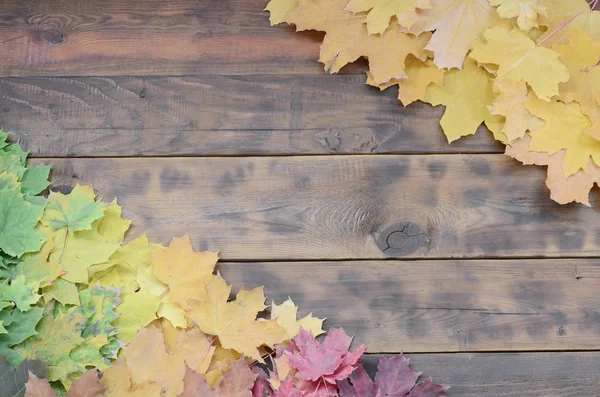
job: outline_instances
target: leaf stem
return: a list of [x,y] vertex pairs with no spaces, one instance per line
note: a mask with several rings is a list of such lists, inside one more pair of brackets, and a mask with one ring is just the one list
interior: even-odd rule
[[66,246],[68,234],[69,234],[68,229],[65,232],[65,236],[63,245],[60,257],[58,262],[59,264],[63,262],[62,261]]
[[593,10],[600,0],[587,0],[588,5],[571,17],[562,23],[557,27],[553,30],[547,33],[540,38],[536,44],[536,46],[539,46],[549,39],[565,27],[575,19],[587,11]]

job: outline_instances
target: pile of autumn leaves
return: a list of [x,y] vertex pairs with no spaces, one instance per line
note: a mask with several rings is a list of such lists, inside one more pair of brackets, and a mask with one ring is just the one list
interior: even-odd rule
[[574,201],[589,205],[589,191],[600,178],[600,11],[590,11],[599,1],[571,0],[271,0],[267,7],[272,25],[285,22],[296,26],[297,30],[316,30],[326,32],[319,59],[332,74],[361,57],[368,58],[367,83],[382,89],[398,85],[400,100],[405,106],[417,100],[447,107],[440,124],[449,142],[474,133],[483,122],[499,141],[507,145],[506,154],[524,163],[548,166],[547,184],[554,200],[562,204]]
[[150,243],[144,234],[124,245],[124,238],[131,222],[122,218],[118,202],[103,203],[90,187],[77,185],[69,194],[51,192],[47,198],[40,195],[48,186],[49,165],[26,166],[26,154],[16,145],[8,145],[6,134],[0,130],[0,396],[54,397],[65,394],[69,397],[179,397],[356,396],[442,397],[446,388],[429,381],[416,384],[420,374],[411,370],[402,355],[382,360],[374,383],[359,365],[366,345],[350,352],[351,339],[340,329],[331,329],[322,342],[314,338],[322,333],[323,320],[310,315],[297,320],[297,308],[291,300],[272,306],[268,314],[262,286],[251,290],[240,289],[233,299],[230,287],[215,270],[218,253],[195,252],[188,237],[174,238],[168,247]]

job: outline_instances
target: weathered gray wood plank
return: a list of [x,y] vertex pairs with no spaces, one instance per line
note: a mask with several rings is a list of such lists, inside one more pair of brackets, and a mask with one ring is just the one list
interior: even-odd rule
[[288,73],[322,73],[323,67],[317,63],[321,33],[293,34],[293,29],[284,26],[269,27],[268,13],[263,12],[267,0],[147,0],[143,2],[128,0],[45,0],[2,1],[0,28],[0,76],[22,76],[159,75]]
[[14,133],[15,138],[35,156],[57,157],[66,156],[234,155],[423,152],[502,152],[504,147],[494,142],[487,130],[449,145],[439,126],[439,120],[443,110],[420,103],[404,108],[396,98],[397,88],[382,92],[365,85],[363,76],[351,75],[329,76],[261,76],[248,76],[69,78],[22,78],[0,79],[0,126]]
[[599,256],[600,250],[598,243],[600,215],[593,207],[598,204],[596,192],[592,198],[592,208],[576,205],[561,206],[551,201],[544,183],[545,171],[540,167],[524,167],[510,158],[500,155],[386,155],[382,156],[318,156],[230,158],[194,158],[54,159],[53,183],[56,188],[68,188],[77,182],[93,185],[101,196],[110,199],[117,196],[125,208],[125,214],[135,220],[134,234],[146,230],[152,238],[163,241],[188,231],[197,242],[197,248],[221,249],[226,260],[248,260],[404,258],[582,256]]
[[[484,354],[428,354],[424,355],[414,354],[409,356],[412,368],[418,371],[424,371],[424,376],[430,376],[439,383],[452,385],[447,397],[598,397],[600,388],[600,376],[597,369],[600,364],[600,353],[594,352],[576,353],[562,352],[564,353]],[[366,369],[372,373],[379,360],[379,356],[366,356],[364,360]]]
[[250,288],[265,285],[265,294],[279,304],[290,296],[300,308],[300,316],[312,312],[321,318],[326,317],[328,327],[342,327],[355,338],[355,342],[367,344],[370,352],[426,352],[497,351],[600,350],[600,298],[597,293],[600,276],[600,259],[554,260],[489,260],[304,262],[222,263],[218,268],[225,279],[236,287]]

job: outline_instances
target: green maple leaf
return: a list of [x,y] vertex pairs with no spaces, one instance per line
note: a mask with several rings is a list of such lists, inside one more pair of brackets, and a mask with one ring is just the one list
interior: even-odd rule
[[43,289],[43,294],[45,301],[49,301],[54,299],[63,305],[80,305],[78,290],[76,284],[73,283],[62,278],[57,278],[53,284]]
[[19,159],[21,166],[25,166],[28,153],[22,150],[19,145],[15,144],[10,144],[7,146],[5,146],[0,154],[0,158],[2,156],[17,156]]
[[21,343],[27,339],[37,334],[36,327],[42,317],[43,308],[35,307],[26,312],[22,312],[17,309],[12,310],[8,308],[0,310],[0,320],[8,333],[0,334],[0,355],[6,355],[13,366],[18,366],[24,358],[21,354],[11,348]]
[[32,305],[35,305],[41,296],[36,293],[39,289],[39,283],[32,282],[27,284],[24,276],[18,276],[10,282],[6,281],[4,284],[0,285],[0,299],[1,299],[7,302],[13,302],[20,311],[25,312],[32,309]]
[[0,152],[0,173],[15,174],[20,181],[26,170],[25,166],[22,164],[20,156],[15,154],[15,155],[8,154],[4,152]]
[[43,206],[26,201],[19,190],[13,189],[0,191],[0,248],[10,256],[19,257],[25,253],[38,251],[47,239],[35,228],[44,210]]
[[48,179],[51,165],[35,165],[27,168],[23,175],[21,183],[21,189],[23,194],[30,195],[36,195],[42,192],[48,187],[50,183]]
[[104,203],[95,201],[96,196],[92,188],[88,186],[77,185],[70,194],[66,195],[58,192],[51,192],[48,199],[48,204],[42,220],[43,224],[56,230],[66,227],[69,233],[78,231],[91,229],[93,222],[103,216],[106,206]]
[[116,334],[116,328],[111,324],[118,316],[114,309],[121,303],[119,290],[112,287],[102,287],[99,285],[80,291],[80,301],[83,314],[88,318],[88,322],[82,334],[83,338],[100,334],[112,335]]
[[15,174],[12,174],[4,172],[0,174],[0,191],[16,190],[20,189],[19,180]]
[[[42,288],[50,285],[61,275],[63,271],[58,265],[48,262],[49,255],[53,249],[52,242],[48,241],[42,247],[40,251],[33,253],[24,254],[20,259],[7,268],[11,279],[23,275],[28,282],[37,282]],[[3,278],[0,273],[0,280]]]
[[8,135],[4,130],[0,128],[0,149],[2,149],[7,146],[10,144],[7,141]]
[[84,368],[70,357],[71,351],[84,343],[84,339],[81,335],[86,323],[86,318],[76,306],[64,312],[59,311],[54,315],[55,302],[46,305],[42,318],[38,326],[38,334],[28,339],[14,350],[28,359],[37,359],[45,361],[48,366],[48,380],[55,381],[66,379],[69,375],[83,370]]
[[119,316],[115,309],[121,303],[120,290],[112,287],[102,287],[98,285],[87,289],[80,291],[80,299],[82,312],[88,319],[86,326],[81,334],[85,338],[92,338],[101,335],[105,335],[107,339],[106,343],[100,347],[99,351],[103,357],[111,359],[115,358],[121,344],[116,340],[117,328],[112,324]]

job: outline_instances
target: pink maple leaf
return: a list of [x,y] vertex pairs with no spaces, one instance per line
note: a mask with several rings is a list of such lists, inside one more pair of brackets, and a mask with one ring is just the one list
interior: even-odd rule
[[352,340],[342,329],[330,329],[323,342],[316,341],[311,332],[302,329],[298,335],[294,338],[293,345],[288,346],[285,353],[291,367],[297,370],[296,376],[300,379],[314,382],[320,380],[335,386],[337,380],[342,380],[348,377],[356,368],[357,363],[366,349],[365,345],[360,346],[354,353],[349,351]]
[[302,397],[302,392],[294,386],[293,379],[289,374],[281,384],[277,392],[272,397]]
[[377,391],[377,386],[371,379],[363,367],[359,367],[346,379],[337,382],[340,397],[372,397],[376,395]]
[[377,395],[383,397],[397,397],[406,396],[414,387],[419,377],[422,373],[416,372],[410,369],[409,365],[410,361],[402,355],[398,355],[387,358],[381,357],[378,367],[378,371],[375,378],[375,382],[378,386],[379,390]]
[[417,384],[411,391],[408,395],[408,397],[441,397],[445,396],[445,392],[451,387],[447,386],[443,386],[435,383],[429,378],[424,382]]

